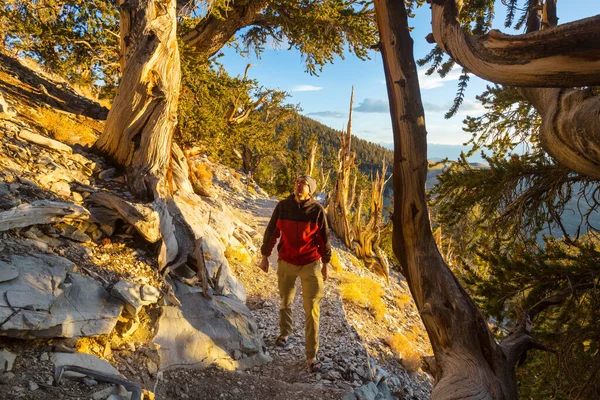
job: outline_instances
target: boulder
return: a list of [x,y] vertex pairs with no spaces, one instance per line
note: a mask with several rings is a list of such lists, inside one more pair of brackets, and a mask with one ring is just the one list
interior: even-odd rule
[[[189,206],[188,204],[202,204],[202,200],[198,201],[199,196],[192,194],[180,191],[175,194],[174,199],[179,209],[192,229],[196,239],[202,238],[205,263],[207,272],[207,277],[216,283],[215,290],[217,294],[226,295],[233,295],[243,302],[246,300],[246,292],[244,287],[239,280],[232,275],[228,262],[224,255],[226,247],[221,238],[224,235],[231,235],[235,227],[233,224],[225,223],[219,228],[227,231],[216,230],[210,225],[206,223],[209,215]],[[226,215],[221,213],[217,219],[221,220]],[[217,217],[211,216],[210,221]],[[196,196],[191,199],[188,198]]]
[[8,263],[19,272],[19,276],[9,281],[0,282],[0,320],[5,321],[0,328],[0,335],[15,337],[75,337],[90,336],[110,333],[116,324],[122,308],[122,302],[110,296],[100,284],[91,278],[74,273],[74,264],[68,260],[59,256],[37,254],[26,256],[11,255]]
[[165,370],[172,366],[190,365],[200,369],[215,364],[227,370],[244,369],[263,364],[272,360],[265,352],[265,347],[255,321],[249,309],[235,297],[215,296],[207,300],[201,293],[190,288],[187,292],[184,284],[178,283],[176,287],[176,296],[182,302],[181,307],[164,305],[154,342],[159,345],[160,369]]
[[157,302],[160,297],[160,292],[155,288],[149,285],[143,285],[135,283],[129,281],[121,280],[114,285],[111,291],[112,295],[124,301],[126,310],[130,316],[135,318],[143,307]]
[[0,261],[0,282],[10,281],[10,280],[14,279],[19,276],[19,273],[17,268],[10,264]]
[[0,373],[11,371],[17,356],[9,351],[4,349],[0,351]]

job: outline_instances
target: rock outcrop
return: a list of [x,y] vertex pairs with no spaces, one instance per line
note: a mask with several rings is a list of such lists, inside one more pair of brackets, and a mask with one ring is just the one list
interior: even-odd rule
[[114,298],[97,282],[93,279],[74,272],[75,265],[70,261],[62,257],[51,255],[38,254],[26,256],[14,255],[0,265],[6,271],[4,278],[13,277],[0,283],[0,335],[19,337],[77,337],[107,334],[114,328],[123,306],[121,301]]
[[164,305],[154,342],[159,345],[160,369],[164,370],[171,367],[188,365],[200,368],[216,364],[227,370],[250,368],[270,361],[270,357],[266,354],[264,343],[249,309],[234,296],[214,296],[210,299],[205,298],[200,290],[178,283],[176,287],[176,294],[182,305],[178,307]]

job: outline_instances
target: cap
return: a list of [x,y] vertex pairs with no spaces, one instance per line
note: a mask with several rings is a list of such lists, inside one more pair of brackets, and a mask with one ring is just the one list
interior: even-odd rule
[[315,179],[308,175],[302,175],[297,177],[299,178],[297,179],[305,179],[309,187],[310,193],[313,194],[315,193],[317,184]]

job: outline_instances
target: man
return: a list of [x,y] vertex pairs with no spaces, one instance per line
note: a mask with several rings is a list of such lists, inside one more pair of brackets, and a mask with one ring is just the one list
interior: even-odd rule
[[[294,299],[296,278],[301,277],[303,305],[306,316],[305,322],[306,356],[309,367],[313,372],[320,371],[321,365],[316,356],[319,345],[318,335],[320,312],[320,301],[323,296],[323,282],[328,278],[328,266],[331,256],[331,252],[328,236],[328,228],[324,208],[312,198],[316,188],[316,181],[310,176],[305,175],[297,177],[293,194],[278,203],[266,229],[261,248],[262,258],[259,268],[268,273],[269,265],[268,258],[277,240],[281,236],[278,248],[278,283],[281,301],[280,312],[280,335],[275,342],[279,346],[284,346],[292,332],[292,314],[291,305]],[[319,258],[323,262],[320,267]]]

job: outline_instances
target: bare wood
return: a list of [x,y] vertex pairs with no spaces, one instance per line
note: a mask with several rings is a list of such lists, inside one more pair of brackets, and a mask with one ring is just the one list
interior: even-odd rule
[[69,154],[73,152],[71,147],[63,143],[47,137],[25,130],[21,130],[16,136],[21,139],[30,143],[38,145],[48,149],[62,153]]
[[89,211],[81,206],[69,203],[44,200],[40,200],[25,204],[20,205],[6,211],[0,212],[0,231],[4,231],[16,228],[28,227],[27,226],[60,222],[67,220],[88,220],[90,216]]
[[194,254],[194,258],[196,262],[196,271],[197,275],[200,279],[202,287],[202,291],[204,298],[211,299],[212,297],[208,291],[208,280],[206,272],[205,260],[203,250],[203,239],[201,238],[196,241]]
[[376,0],[374,4],[381,39],[380,44],[386,77],[394,137],[394,162],[393,166],[394,202],[395,208],[392,219],[394,227],[393,247],[429,336],[439,371],[439,380],[432,393],[431,399],[451,399],[468,398],[491,399],[514,399],[518,397],[513,369],[505,363],[502,352],[488,328],[485,320],[472,300],[461,286],[441,257],[432,234],[427,209],[425,186],[427,167],[427,151],[425,119],[418,81],[417,68],[414,61],[413,42],[409,32],[407,14],[404,2],[391,0]]
[[192,193],[194,189],[190,180],[190,165],[189,160],[179,146],[173,141],[171,152],[172,154],[171,162],[172,176],[173,187],[174,191],[181,190]]
[[90,209],[93,219],[101,223],[113,223],[116,219],[121,219],[132,225],[147,241],[154,243],[162,238],[159,227],[159,215],[154,204],[141,204],[129,202],[119,197],[106,192],[96,192],[91,194],[86,200],[94,205]]
[[312,176],[314,169],[316,157],[316,155],[318,147],[318,142],[317,144],[316,142],[312,144],[306,174],[310,176]]
[[336,181],[334,183],[327,210],[327,215],[331,229],[341,238],[343,238],[347,247],[351,248],[352,239],[352,230],[350,226],[350,200],[354,200],[349,196],[350,184],[351,170],[355,165],[355,160],[356,154],[351,151],[351,143],[352,111],[354,91],[352,87],[350,102],[350,108],[347,132],[341,132],[340,139],[340,148],[338,153]]
[[591,85],[600,85],[600,15],[566,24],[551,29],[519,35],[507,35],[495,30],[481,36],[473,36],[466,33],[460,26],[457,20],[457,0],[431,0],[433,38],[437,44],[457,62],[479,77],[500,84],[524,87],[575,87]]

